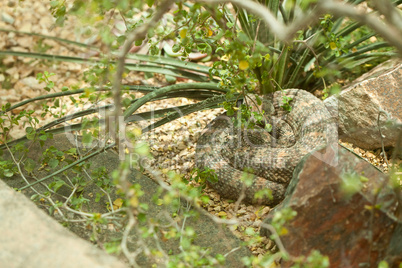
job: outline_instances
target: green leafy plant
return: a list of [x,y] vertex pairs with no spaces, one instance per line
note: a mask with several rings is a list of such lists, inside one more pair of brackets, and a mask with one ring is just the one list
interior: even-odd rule
[[[370,64],[370,62],[377,63],[394,55],[390,46],[379,38],[375,42],[367,41],[374,36],[373,31],[369,30],[365,26],[343,18],[335,18],[331,15],[327,14],[320,18],[320,24],[298,32],[298,36],[289,44],[284,43],[271,34],[264,22],[243,9],[236,9],[242,30],[238,35],[237,39],[243,42],[249,52],[244,55],[231,57],[234,64],[241,58],[249,57],[250,67],[260,84],[261,91],[265,93],[274,91],[283,88],[300,88],[310,91],[320,88],[325,88],[329,85],[337,82],[345,72],[353,73],[353,69],[363,63]],[[304,1],[288,1],[285,5],[278,0],[271,1],[259,1],[267,6],[277,18],[282,20],[286,24],[292,23],[295,18],[295,13],[312,6],[315,1],[308,4]],[[360,4],[364,1],[349,0],[348,3],[355,5]],[[364,71],[360,69],[352,78]],[[395,1],[395,5],[399,5],[401,1]],[[258,64],[254,64],[250,58],[255,60]],[[226,51],[230,54],[233,50],[229,49]],[[232,24],[236,23],[232,17]],[[260,53],[258,49],[265,52]],[[356,32],[361,34],[356,36]]]

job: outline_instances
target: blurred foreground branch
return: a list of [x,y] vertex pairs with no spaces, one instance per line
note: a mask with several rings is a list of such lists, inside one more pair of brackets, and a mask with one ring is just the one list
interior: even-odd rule
[[299,30],[307,28],[309,25],[318,23],[321,15],[328,13],[338,17],[345,16],[350,18],[360,23],[368,26],[398,50],[400,56],[402,57],[402,18],[398,11],[389,0],[374,1],[375,5],[381,14],[386,19],[382,20],[378,14],[363,12],[353,5],[333,0],[322,0],[318,1],[316,6],[308,13],[298,17],[291,24],[287,25],[277,19],[269,9],[263,5],[250,0],[198,0],[201,2],[215,4],[230,2],[239,7],[247,10],[263,19],[267,24],[271,31],[281,40],[285,42],[291,42],[293,37]]

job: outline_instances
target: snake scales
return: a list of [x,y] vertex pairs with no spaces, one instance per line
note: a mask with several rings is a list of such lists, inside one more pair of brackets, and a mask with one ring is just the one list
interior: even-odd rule
[[[305,155],[311,152],[324,147],[331,142],[336,142],[336,126],[333,122],[329,113],[321,101],[307,91],[295,89],[281,90],[262,98],[263,102],[261,108],[265,113],[265,119],[274,127],[270,134],[262,127],[255,127],[251,129],[235,127],[230,117],[224,114],[211,121],[201,135],[197,143],[196,156],[196,164],[199,169],[213,169],[218,177],[218,182],[208,182],[221,196],[234,200],[243,197],[245,202],[272,205],[279,203],[284,197],[286,189],[296,166]],[[271,190],[272,198],[266,197],[258,199],[253,198],[256,192],[265,189]],[[290,112],[284,109],[282,100],[284,96],[292,98],[289,104],[291,108]],[[244,182],[244,177],[251,178],[251,185]],[[251,105],[254,110],[259,106]]]

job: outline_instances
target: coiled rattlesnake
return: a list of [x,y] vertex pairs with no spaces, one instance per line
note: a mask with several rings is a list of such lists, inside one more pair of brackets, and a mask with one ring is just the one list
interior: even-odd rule
[[[196,157],[197,167],[201,169],[213,169],[218,177],[218,182],[208,184],[222,196],[234,200],[242,196],[247,203],[257,203],[271,205],[278,204],[284,197],[284,193],[296,166],[305,155],[323,147],[332,142],[337,142],[337,128],[325,106],[320,100],[307,91],[295,89],[281,90],[262,98],[263,102],[261,108],[265,113],[265,119],[274,127],[270,134],[260,126],[253,129],[235,127],[230,117],[223,115],[219,116],[209,123],[197,142]],[[269,188],[272,192],[272,198],[254,199],[255,192]],[[284,96],[292,98],[290,102],[291,112],[282,108]],[[242,178],[251,178],[251,184],[246,184]]]

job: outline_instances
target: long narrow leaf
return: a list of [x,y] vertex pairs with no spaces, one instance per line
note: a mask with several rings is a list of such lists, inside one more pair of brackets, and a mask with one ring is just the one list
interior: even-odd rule
[[131,59],[141,61],[148,62],[161,65],[167,65],[177,67],[191,71],[207,74],[209,74],[209,70],[210,68],[206,66],[194,63],[170,58],[158,56],[152,56],[136,54],[128,54],[126,59]]
[[305,49],[301,58],[300,58],[289,79],[288,82],[285,87],[288,88],[291,86],[295,85],[295,82],[297,77],[300,73],[301,67],[304,66],[305,63],[310,53],[311,52],[307,49]]
[[190,105],[189,106],[171,113],[164,118],[148,126],[143,129],[142,130],[143,133],[147,132],[160,126],[170,122],[179,118],[192,113],[198,111],[215,108],[221,103],[225,101],[232,101],[237,100],[238,95],[234,95],[231,99],[228,100],[225,95],[221,95],[223,96],[218,96]]
[[285,69],[288,62],[288,46],[283,46],[282,53],[280,57],[279,62],[276,69],[276,73],[275,78],[276,76],[276,82],[282,87],[283,87],[282,82],[284,77],[283,77],[285,73]]
[[355,52],[343,55],[341,55],[342,58],[349,57],[362,54],[363,53],[375,50],[386,47],[389,47],[389,44],[385,42],[377,42],[375,43],[369,44],[358,48]]
[[[22,101],[12,106],[8,109],[4,111],[0,111],[0,115],[5,114],[3,113],[8,112],[25,105],[29,103],[34,102],[40,100],[50,99],[58,97],[73,95],[82,93],[89,88],[80,88],[82,89],[63,91],[39,96]],[[153,87],[143,86],[135,85],[137,86],[132,86],[128,88],[129,90],[140,91],[141,89],[145,90],[147,89],[151,90],[155,90],[155,88]],[[92,88],[96,91],[106,91],[110,90],[110,88]]]
[[129,107],[124,113],[124,117],[125,119],[132,115],[137,109],[147,102],[153,99],[173,91],[177,91],[185,89],[205,89],[216,90],[220,88],[216,85],[218,84],[210,83],[195,83],[191,84],[190,83],[186,84],[178,84],[160,88],[154,91],[149,93],[141,98],[136,102]]
[[[25,100],[14,105],[4,111],[0,111],[0,115],[5,114],[3,113],[8,112],[20,107],[29,103],[34,102],[39,100],[50,99],[57,97],[66,96],[83,93],[85,89],[86,88],[81,88],[83,89],[71,90],[62,92],[58,92],[44,95],[39,96]],[[97,89],[100,91],[105,91],[109,89],[107,89]]]
[[184,71],[176,69],[177,70],[171,70],[164,67],[155,67],[136,64],[126,64],[126,67],[128,70],[141,72],[156,73],[178,77],[190,79],[196,81],[205,82],[209,81],[209,77],[204,75],[203,76],[189,72]]
[[21,35],[36,36],[44,39],[48,39],[57,41],[63,43],[71,44],[76,46],[89,48],[93,50],[98,50],[98,48],[94,46],[83,43],[78,42],[53,36],[46,35],[35,33],[29,32],[19,31],[8,29],[0,28],[0,32],[10,32],[15,33]]
[[[180,70],[169,67],[161,67],[149,66],[141,64],[127,63],[126,66],[127,69],[135,71],[140,71],[153,73],[157,73],[190,79],[197,81],[207,81],[210,79],[206,76],[203,76],[190,72],[184,70]],[[53,61],[56,60],[56,61],[71,62],[81,64],[95,64],[101,61],[98,59],[88,59],[77,57],[53,55],[38,53],[10,51],[0,51],[0,55],[7,55],[33,58]],[[206,69],[201,69],[204,74]],[[116,62],[110,61],[111,65]]]
[[[173,66],[193,71],[202,73],[209,74],[209,67],[202,65],[190,62],[168,58],[169,57],[153,56],[137,54],[128,54],[126,58],[130,59],[142,61],[150,63],[155,63],[161,65],[166,65]],[[77,46],[89,48],[93,50],[98,50],[98,48],[87,44],[69,40],[57,37],[46,35],[36,33],[26,32],[0,28],[0,32],[11,32],[22,35],[35,36],[40,37],[44,39],[49,39],[57,41],[63,43],[71,44]],[[117,55],[117,53],[112,53],[113,55]]]
[[352,43],[346,46],[347,49],[354,48],[356,47],[363,42],[367,40],[373,36],[375,36],[375,33],[371,33],[369,34],[368,34],[364,36]]

